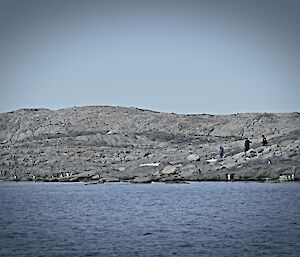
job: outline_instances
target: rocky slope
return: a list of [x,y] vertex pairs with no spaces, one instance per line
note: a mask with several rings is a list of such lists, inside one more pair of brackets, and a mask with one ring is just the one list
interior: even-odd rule
[[[282,181],[300,178],[300,157],[299,153],[300,137],[300,113],[250,113],[227,115],[180,115],[173,113],[162,113],[132,108],[101,106],[91,106],[89,107],[76,107],[58,110],[38,109],[25,109],[0,114],[0,180],[32,180],[55,181],[94,181],[98,183],[120,181],[129,181],[139,183],[155,181],[176,182],[194,180],[260,180],[265,181],[278,179]],[[244,153],[244,141],[247,136],[252,141],[251,149]],[[225,148],[225,158],[218,157],[218,150],[221,145]],[[261,134],[267,136],[268,146],[261,146]]]

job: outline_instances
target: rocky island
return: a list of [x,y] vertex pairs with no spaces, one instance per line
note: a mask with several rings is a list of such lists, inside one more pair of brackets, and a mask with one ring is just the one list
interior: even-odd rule
[[[182,183],[188,181],[277,181],[300,180],[300,157],[299,153],[300,137],[300,113],[246,113],[227,115],[212,115],[204,114],[186,115],[171,113],[163,113],[135,108],[104,106],[88,106],[86,107],[75,107],[57,110],[41,109],[24,109],[0,114],[0,180],[27,181],[62,181],[66,182],[85,181],[96,183],[115,182],[122,181],[136,183],[165,182],[172,183]],[[250,150],[244,152],[244,142],[247,137],[251,140]],[[262,146],[262,134],[268,139],[268,145]],[[218,153],[220,145],[224,148],[224,155],[222,159]]]

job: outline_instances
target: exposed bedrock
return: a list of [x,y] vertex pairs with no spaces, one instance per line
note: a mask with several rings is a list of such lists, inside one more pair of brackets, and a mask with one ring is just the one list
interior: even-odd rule
[[[88,107],[76,107],[58,110],[38,109],[25,109],[0,114],[0,180],[65,181],[89,181],[96,183],[127,181],[135,183],[168,182],[236,180],[249,181],[287,181],[300,179],[300,158],[299,154],[300,136],[300,113],[249,113],[226,115],[209,115],[205,114],[189,115],[182,115],[171,113],[162,113],[134,108],[103,106],[90,106]],[[250,148],[245,154],[244,145],[245,138],[250,138]],[[218,151],[220,146],[224,146],[224,157],[220,158]],[[263,133],[268,141],[267,147],[261,144]]]

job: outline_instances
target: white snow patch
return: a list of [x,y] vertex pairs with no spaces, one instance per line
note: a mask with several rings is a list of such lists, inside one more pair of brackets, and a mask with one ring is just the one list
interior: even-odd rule
[[207,160],[205,161],[211,164],[213,164],[217,162],[217,159],[212,158],[212,159]]
[[138,165],[141,167],[148,166],[157,166],[155,167],[159,166],[160,163],[144,163],[146,164],[142,164]]

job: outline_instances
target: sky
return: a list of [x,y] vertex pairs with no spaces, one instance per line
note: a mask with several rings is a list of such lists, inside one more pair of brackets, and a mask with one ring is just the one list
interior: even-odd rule
[[163,112],[224,114],[248,112],[287,112],[300,111],[300,1],[296,0],[197,0],[135,0],[105,0],[78,0],[0,0],[0,113],[23,108],[42,108],[57,109],[76,106],[97,105],[106,105],[135,107]]

